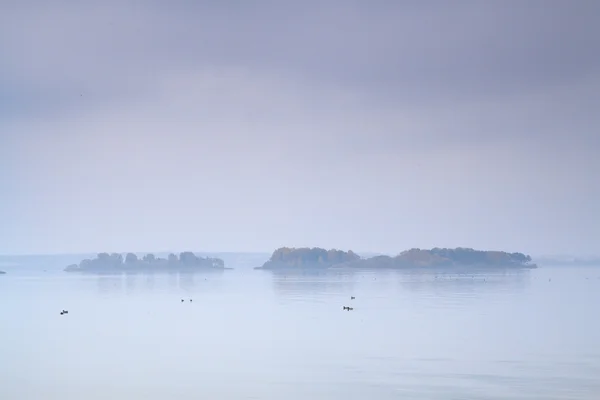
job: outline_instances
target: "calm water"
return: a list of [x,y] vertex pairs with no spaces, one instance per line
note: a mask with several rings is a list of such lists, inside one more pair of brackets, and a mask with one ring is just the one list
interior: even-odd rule
[[[232,256],[229,265],[237,269],[220,273],[188,275],[85,276],[62,273],[58,268],[73,261],[67,258],[31,259],[20,266],[3,265],[8,274],[0,277],[0,399],[258,399],[570,399],[600,399],[600,320],[596,311],[600,301],[600,268],[547,268],[503,274],[447,275],[432,273],[364,272],[311,275],[288,275],[251,270],[264,257]],[[354,306],[354,312],[341,311],[344,304]],[[70,310],[67,316],[58,315],[62,308]]]

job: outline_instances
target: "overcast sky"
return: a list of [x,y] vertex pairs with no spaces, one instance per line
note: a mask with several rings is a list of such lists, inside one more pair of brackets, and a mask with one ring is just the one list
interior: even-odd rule
[[2,0],[0,4],[0,254],[118,251],[269,251],[280,246],[314,246],[392,253],[411,247],[466,247],[520,251],[531,254],[597,254],[600,236],[600,1],[446,1],[248,1],[244,2],[121,0],[88,1]]

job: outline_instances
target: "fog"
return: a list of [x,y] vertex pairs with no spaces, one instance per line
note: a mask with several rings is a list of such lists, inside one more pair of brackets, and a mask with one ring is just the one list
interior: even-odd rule
[[0,191],[0,254],[24,254],[192,250],[269,252],[280,246],[317,246],[390,253],[413,247],[469,247],[541,254],[595,254],[600,234],[596,200],[600,194],[597,127],[600,86],[599,7],[596,1],[422,2],[376,2],[338,1],[290,3],[259,1],[242,5],[116,1],[64,3],[34,1],[4,2],[0,8]]

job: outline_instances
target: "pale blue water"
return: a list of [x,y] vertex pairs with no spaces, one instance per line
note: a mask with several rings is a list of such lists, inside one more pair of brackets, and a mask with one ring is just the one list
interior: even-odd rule
[[[506,274],[440,275],[433,273],[365,272],[294,276],[251,270],[263,257],[233,256],[228,264],[237,270],[211,274],[104,277],[63,274],[58,268],[72,261],[68,258],[27,260],[21,266],[1,265],[8,274],[0,276],[0,399],[274,399],[577,399],[600,399],[600,383],[600,268],[548,267]],[[354,306],[354,312],[341,311],[344,304]],[[65,317],[58,314],[63,308],[70,311]]]

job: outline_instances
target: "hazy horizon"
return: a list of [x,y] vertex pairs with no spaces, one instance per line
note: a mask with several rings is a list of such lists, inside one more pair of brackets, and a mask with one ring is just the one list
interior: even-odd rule
[[358,1],[292,2],[256,1],[237,5],[203,2],[47,2],[31,0],[0,5],[0,254],[83,253],[90,250],[199,249],[268,252],[282,245],[364,250],[388,254],[415,247],[467,247],[539,254],[594,255],[600,242],[599,115],[600,93],[600,1],[413,2]]
[[[263,256],[267,258],[271,256],[276,249],[265,251],[218,251],[204,250],[184,249],[182,250],[137,251],[114,251],[108,250],[65,253],[54,253],[0,254],[0,258],[14,258],[41,257],[54,257],[58,258],[67,256],[72,257],[78,256],[83,257],[95,256],[101,253],[115,253],[124,255],[128,253],[139,255],[153,254],[157,256],[165,256],[172,253],[177,255],[183,252],[190,251],[196,255],[201,256],[212,256],[217,257],[226,255],[233,256]],[[595,261],[600,259],[600,255],[596,254],[532,254],[525,252],[521,253],[532,257],[534,262],[575,262],[573,263]],[[394,257],[403,251],[411,249],[402,249],[395,252],[389,253],[366,251],[361,251],[353,249],[342,249],[336,249],[337,250],[347,251],[351,250],[363,258],[368,258],[382,255]],[[516,252],[522,252],[503,249],[475,249],[473,250]],[[292,246],[279,246],[279,248],[284,247],[294,247]]]

